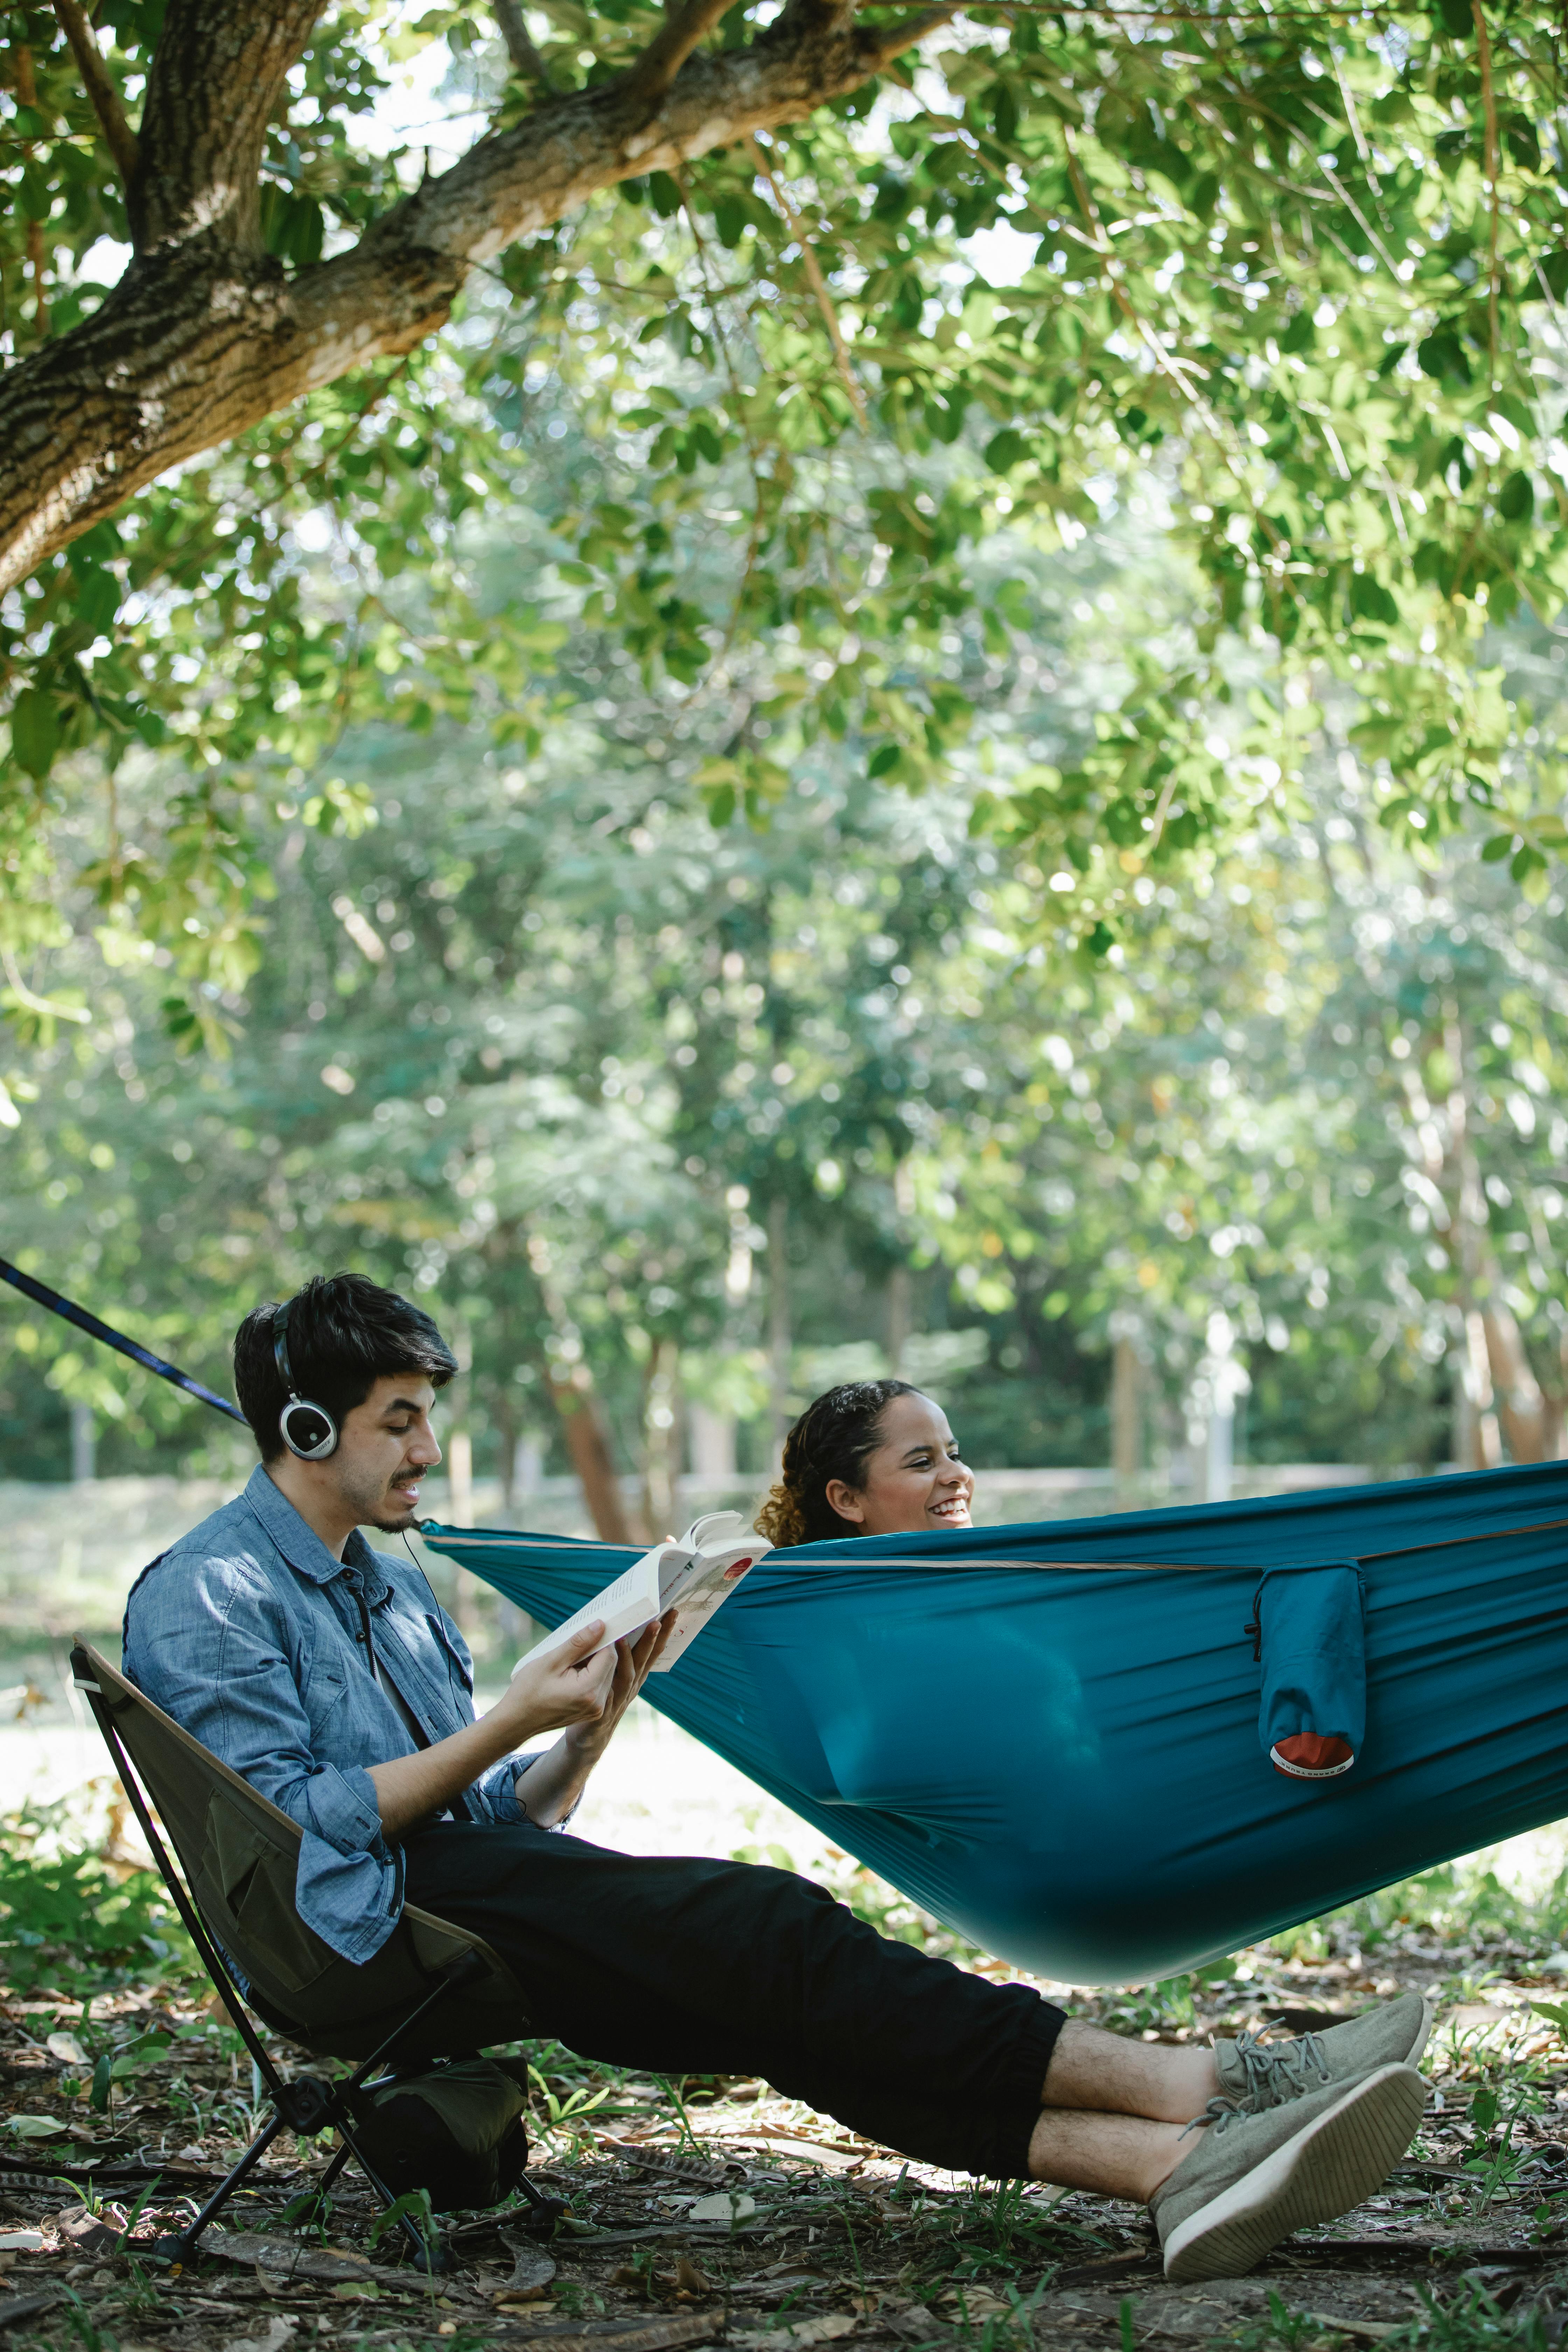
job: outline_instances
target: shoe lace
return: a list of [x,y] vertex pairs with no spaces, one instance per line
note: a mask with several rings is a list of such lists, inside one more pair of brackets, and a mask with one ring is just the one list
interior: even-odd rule
[[1243,2032],[1235,2044],[1235,2055],[1243,2069],[1246,2101],[1260,2108],[1279,2105],[1308,2090],[1312,2074],[1322,2085],[1332,2079],[1319,2037],[1310,2032],[1276,2046],[1265,2046],[1257,2032]]
[[1184,2129],[1178,2138],[1184,2138],[1195,2130],[1207,2127],[1218,2134],[1237,2120],[1255,2114],[1258,2111],[1250,2098],[1237,2101],[1222,2095],[1210,2100],[1204,2113],[1194,2117]]

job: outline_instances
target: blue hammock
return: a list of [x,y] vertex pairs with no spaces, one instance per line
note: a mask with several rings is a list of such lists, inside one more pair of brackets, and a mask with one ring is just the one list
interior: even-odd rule
[[[652,1704],[951,1927],[1013,1965],[1077,1984],[1148,1979],[1197,1965],[1435,1863],[1568,1814],[1568,1462],[1257,1501],[800,1548],[765,1558],[672,1672],[645,1686]],[[424,1539],[550,1626],[562,1622],[637,1555],[599,1542],[426,1525]],[[1271,1736],[1313,1721],[1358,1750],[1353,1768],[1331,1780],[1286,1779],[1268,1760]],[[1353,1722],[1364,1658],[1364,1728]]]

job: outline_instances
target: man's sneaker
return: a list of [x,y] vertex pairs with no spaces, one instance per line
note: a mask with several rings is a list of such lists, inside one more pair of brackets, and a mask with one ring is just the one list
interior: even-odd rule
[[1214,2045],[1222,2091],[1227,2100],[1262,2109],[1273,2106],[1331,2085],[1348,2084],[1370,2069],[1387,2064],[1416,2065],[1424,2051],[1433,2023],[1433,2004],[1414,1991],[1380,2005],[1342,2024],[1274,2044],[1265,2044],[1258,2034],[1247,2032],[1233,2042],[1220,2041]]
[[1410,2144],[1422,2119],[1426,2085],[1413,2067],[1390,2065],[1376,2068],[1348,2086],[1337,2084],[1259,2113],[1214,2101],[1191,2129],[1205,2126],[1204,2137],[1150,2200],[1170,2279],[1180,2282],[1242,2275],[1296,2228],[1335,2219],[1376,2191]]

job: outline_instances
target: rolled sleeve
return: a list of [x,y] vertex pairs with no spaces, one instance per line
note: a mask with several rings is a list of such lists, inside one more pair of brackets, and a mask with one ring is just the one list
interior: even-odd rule
[[342,1853],[373,1850],[383,1842],[380,1816],[374,1784],[368,1770],[361,1766],[345,1770],[329,1764],[317,1766],[300,1790],[309,1820],[300,1822],[322,1841]]
[[520,1825],[527,1817],[516,1796],[515,1782],[520,1774],[525,1772],[532,1759],[511,1755],[491,1769],[467,1792],[470,1802],[496,1825]]

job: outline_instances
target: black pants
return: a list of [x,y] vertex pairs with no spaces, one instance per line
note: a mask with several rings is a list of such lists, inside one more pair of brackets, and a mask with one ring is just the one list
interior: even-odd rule
[[664,2074],[757,2074],[781,2091],[919,2160],[994,2178],[1027,2178],[1026,2149],[1063,2013],[1024,1985],[995,1985],[879,1935],[812,1882],[773,1867],[697,1859],[631,1857],[535,1828],[440,1822],[405,1842],[407,1899],[482,1936],[514,1971],[527,2000],[518,2033],[556,2038],[589,2059]]

